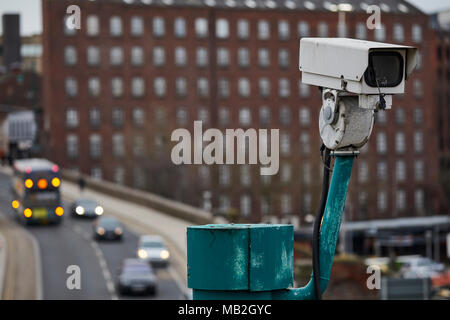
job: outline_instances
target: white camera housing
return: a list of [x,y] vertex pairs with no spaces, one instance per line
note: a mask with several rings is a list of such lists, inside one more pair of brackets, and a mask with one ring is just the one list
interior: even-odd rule
[[[345,38],[302,38],[300,41],[299,68],[302,73],[302,82],[308,84],[347,92],[360,95],[375,95],[381,93],[389,95],[404,93],[406,81],[416,66],[417,60],[417,48],[399,45]],[[370,73],[374,70],[376,76]]]

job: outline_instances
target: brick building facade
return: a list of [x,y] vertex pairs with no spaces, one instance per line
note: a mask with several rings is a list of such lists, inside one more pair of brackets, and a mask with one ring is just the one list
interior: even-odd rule
[[[305,223],[318,205],[321,183],[320,138],[317,126],[321,100],[317,88],[302,85],[298,64],[299,38],[305,36],[337,37],[342,36],[418,46],[421,54],[418,68],[407,83],[405,96],[394,98],[393,110],[378,113],[371,139],[356,162],[349,192],[347,219],[354,220],[440,214],[443,209],[439,180],[439,164],[436,113],[433,97],[434,74],[424,66],[431,63],[435,53],[427,16],[404,1],[384,1],[380,4],[382,29],[368,30],[366,26],[368,3],[351,0],[341,6],[325,1],[237,1],[233,0],[149,1],[78,1],[81,11],[81,30],[70,30],[65,27],[66,8],[75,1],[43,0],[44,102],[48,135],[47,156],[63,166],[109,180],[147,190],[198,206],[208,207],[211,196],[213,211],[220,213],[238,213],[247,221],[292,221],[298,226]],[[259,176],[259,165],[173,165],[170,159],[172,130],[182,127],[192,130],[194,120],[203,120],[203,128],[280,128],[280,170],[276,176]]]

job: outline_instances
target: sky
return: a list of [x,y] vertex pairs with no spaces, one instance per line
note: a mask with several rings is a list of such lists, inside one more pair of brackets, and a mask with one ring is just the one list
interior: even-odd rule
[[[21,35],[29,35],[43,32],[42,31],[42,23],[41,0],[0,0],[0,16],[6,13],[21,13]],[[428,14],[445,9],[450,9],[450,0],[406,0]],[[2,27],[0,22],[0,33],[2,33]],[[345,0],[341,1],[345,3]]]

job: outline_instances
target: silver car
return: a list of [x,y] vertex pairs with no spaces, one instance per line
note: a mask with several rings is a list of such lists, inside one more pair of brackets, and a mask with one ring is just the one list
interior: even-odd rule
[[142,260],[149,262],[152,266],[157,267],[166,267],[169,262],[170,254],[168,249],[164,242],[163,238],[159,236],[155,235],[145,235],[140,237],[138,244],[137,253],[137,257]]

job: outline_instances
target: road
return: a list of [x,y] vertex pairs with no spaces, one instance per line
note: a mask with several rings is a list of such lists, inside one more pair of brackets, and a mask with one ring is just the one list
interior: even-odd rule
[[[167,299],[183,299],[182,291],[166,269],[157,270],[158,282],[158,294],[153,297],[127,297],[119,296],[115,289],[120,264],[123,259],[136,256],[136,250],[139,235],[124,227],[123,241],[109,242],[103,241],[97,242],[92,239],[92,221],[87,219],[79,219],[73,218],[68,215],[69,202],[63,201],[65,212],[63,222],[59,225],[44,225],[23,227],[17,224],[13,211],[10,205],[12,198],[9,187],[10,177],[1,171],[0,174],[0,216],[20,229],[26,228],[35,238],[39,246],[42,271],[43,299]],[[67,279],[72,274],[66,273],[67,268],[72,265],[79,266],[81,275],[81,289],[68,290],[66,283]]]

